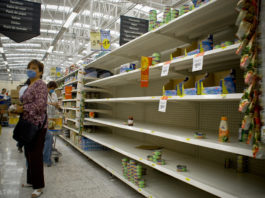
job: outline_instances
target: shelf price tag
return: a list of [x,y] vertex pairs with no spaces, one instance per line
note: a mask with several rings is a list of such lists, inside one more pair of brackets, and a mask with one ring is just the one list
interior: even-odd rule
[[203,59],[204,53],[200,53],[196,55],[195,55],[193,59],[193,61],[192,72],[199,71],[203,69]]
[[168,97],[167,96],[163,96],[160,100],[159,104],[159,108],[158,111],[162,112],[166,112],[167,103]]
[[166,76],[168,75],[169,71],[169,69],[171,61],[168,61],[167,63],[166,61],[162,68],[161,75],[161,77]]

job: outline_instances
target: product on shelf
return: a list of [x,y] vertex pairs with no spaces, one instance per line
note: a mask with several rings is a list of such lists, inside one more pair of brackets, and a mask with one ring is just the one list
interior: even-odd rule
[[179,10],[174,8],[172,8],[171,11],[171,20],[175,19],[179,17]]
[[163,23],[165,24],[171,21],[171,7],[170,6],[166,6],[164,7],[163,18]]
[[150,10],[149,13],[149,31],[151,31],[155,29],[157,24],[157,11],[155,10]]
[[100,71],[99,74],[99,78],[105,78],[113,75],[112,74],[112,73],[108,71]]
[[136,68],[136,64],[132,63],[126,63],[128,64],[124,64],[120,66],[120,73],[123,73],[135,70]]
[[87,68],[89,69],[85,69],[85,73],[84,77],[90,77],[97,78],[98,76],[98,74],[97,69],[91,68]]
[[177,172],[187,172],[187,166],[185,165],[178,165],[176,166]]
[[229,140],[229,130],[228,128],[227,117],[223,116],[222,118],[221,116],[221,120],[219,128],[219,136],[218,140],[221,142],[228,142]]
[[133,126],[134,125],[134,121],[132,116],[129,116],[128,121],[128,126]]
[[245,156],[238,155],[237,158],[237,166],[236,168],[237,172],[241,173],[249,171],[248,170],[248,158],[249,157]]
[[171,60],[176,59],[178,59],[184,57],[188,55],[188,56],[193,55],[200,53],[200,46],[198,42],[199,41],[193,41],[188,47],[182,48],[178,48],[171,54],[170,58]]
[[141,87],[148,87],[149,83],[149,68],[152,64],[152,58],[150,57],[146,57],[142,56],[141,59]]
[[138,163],[134,160],[126,158],[123,158],[122,161],[122,170],[124,178],[125,178],[130,181],[136,185],[140,188],[144,188],[146,185],[145,181],[143,178],[144,175],[146,175],[146,168],[143,168],[142,164]]
[[259,156],[262,152],[261,135],[261,117],[260,113],[261,109],[260,103],[261,87],[261,77],[259,59],[260,46],[258,46],[258,41],[259,37],[258,33],[259,17],[259,7],[260,3],[255,1],[251,3],[250,1],[240,1],[237,6],[239,13],[238,17],[236,21],[238,28],[236,35],[240,41],[240,45],[236,53],[241,56],[240,67],[244,70],[245,74],[245,82],[248,87],[245,89],[239,105],[239,111],[244,113],[241,129],[241,134],[239,140],[247,143],[252,145],[252,150],[254,159],[259,152]]
[[205,139],[206,138],[206,134],[204,133],[199,132],[195,132],[194,134],[194,138],[199,139]]
[[197,92],[198,95],[217,94],[222,94],[235,93],[236,89],[235,82],[235,77],[234,79],[235,74],[235,70],[228,70],[219,72],[211,73],[207,73],[203,75],[199,75],[195,77]]
[[83,149],[85,151],[101,151],[110,150],[107,147],[103,146],[102,145],[95,142],[94,141],[84,137],[81,137],[80,140],[79,144],[82,150]]
[[164,159],[162,159],[162,154],[161,150],[157,150],[153,151],[152,155],[148,155],[147,158],[147,160],[154,162],[159,165],[165,165],[166,163]]
[[204,52],[209,51],[213,49],[213,36],[211,33],[208,37],[208,38],[205,39],[200,42],[200,52]]
[[153,53],[152,56],[152,65],[155,65],[161,62],[161,54],[159,53]]

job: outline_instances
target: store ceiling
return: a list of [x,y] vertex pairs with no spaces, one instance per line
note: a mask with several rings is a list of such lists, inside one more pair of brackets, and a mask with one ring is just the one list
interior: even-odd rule
[[[112,49],[118,47],[120,22],[119,17],[124,14],[129,16],[133,16],[148,19],[149,10],[155,8],[160,14],[165,5],[172,5],[183,2],[183,0],[145,0],[141,1],[137,0],[30,0],[33,2],[38,2],[42,4],[41,9],[41,35],[21,43],[16,43],[4,35],[0,34],[0,50],[2,45],[3,52],[0,58],[0,80],[8,80],[17,81],[26,78],[25,74],[27,63],[32,59],[38,59],[44,62],[45,66],[45,74],[48,75],[50,67],[57,66],[66,67],[83,59],[97,55],[90,51],[89,35],[91,30],[106,29],[110,29],[112,38]],[[74,11],[77,14],[71,25],[67,28],[66,22]]]

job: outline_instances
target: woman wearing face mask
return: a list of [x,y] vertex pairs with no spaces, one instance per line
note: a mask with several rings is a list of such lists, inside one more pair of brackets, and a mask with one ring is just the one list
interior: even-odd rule
[[[55,81],[51,81],[47,84],[48,92],[48,106],[47,110],[48,116],[49,118],[53,118],[57,113],[57,110],[60,108],[59,105],[57,96],[55,92],[55,89],[58,87],[56,82]],[[44,152],[43,151],[44,160],[44,164],[48,166],[49,168],[52,164],[51,155],[52,151],[53,137],[51,132],[47,131],[45,139]]]
[[43,74],[44,66],[42,63],[37,60],[32,60],[28,65],[27,69],[27,73],[30,83],[28,87],[21,98],[22,102],[22,106],[17,106],[16,113],[20,113],[23,119],[40,128],[37,136],[31,144],[24,147],[25,151],[26,158],[28,163],[27,172],[27,184],[21,186],[25,187],[33,187],[34,190],[31,197],[38,197],[42,194],[42,190],[45,186],[44,182],[43,161],[43,150],[45,137],[47,129],[47,97],[48,93],[46,85],[41,79]]

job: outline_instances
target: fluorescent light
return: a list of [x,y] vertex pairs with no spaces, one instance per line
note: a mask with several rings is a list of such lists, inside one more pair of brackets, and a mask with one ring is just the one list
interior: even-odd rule
[[0,47],[0,53],[4,53],[3,47]]
[[68,28],[70,26],[77,15],[79,13],[73,12],[72,12],[70,16],[68,18],[63,26],[64,28]]
[[7,69],[7,72],[10,72],[10,69]]
[[3,62],[5,63],[3,64],[8,65],[8,62],[6,61]]
[[48,50],[46,51],[49,53],[51,53],[54,47],[55,46],[50,46]]
[[11,77],[11,73],[7,74]]

